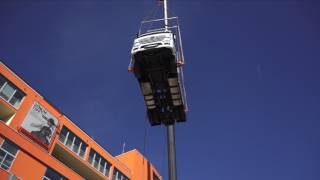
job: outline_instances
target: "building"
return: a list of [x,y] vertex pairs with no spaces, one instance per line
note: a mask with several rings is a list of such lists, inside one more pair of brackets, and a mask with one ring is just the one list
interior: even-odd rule
[[129,151],[115,157],[110,154],[89,136],[57,109],[52,105],[0,61],[0,179],[39,180],[62,180],[66,179],[75,180],[81,179],[92,180],[162,180],[162,178],[152,164],[136,150]]

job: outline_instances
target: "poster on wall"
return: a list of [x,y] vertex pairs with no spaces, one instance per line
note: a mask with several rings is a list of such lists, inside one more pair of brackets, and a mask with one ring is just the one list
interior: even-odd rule
[[32,107],[28,113],[24,121],[21,126],[21,131],[33,139],[37,142],[47,147],[49,146],[54,135],[56,128],[58,124],[58,120],[45,109],[40,105],[36,102],[35,101]]

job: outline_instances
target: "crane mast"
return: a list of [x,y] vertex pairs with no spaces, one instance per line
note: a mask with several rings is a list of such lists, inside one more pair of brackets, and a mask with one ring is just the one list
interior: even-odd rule
[[[166,126],[167,130],[167,139],[168,165],[168,176],[169,180],[177,180],[177,174],[176,161],[176,157],[175,138],[175,124],[170,124]],[[165,31],[168,31],[168,13],[167,4],[167,0],[164,0],[164,19]]]

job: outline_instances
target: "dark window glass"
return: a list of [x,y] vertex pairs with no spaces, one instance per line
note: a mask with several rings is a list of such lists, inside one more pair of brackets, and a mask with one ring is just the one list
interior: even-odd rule
[[109,175],[110,165],[107,161],[106,163],[105,172],[105,176],[108,176]]
[[104,173],[104,168],[106,161],[103,159],[101,159],[100,162],[99,171],[102,173]]
[[9,168],[11,165],[14,159],[14,157],[8,154],[7,155],[4,160],[3,160],[1,168],[2,167],[6,169],[10,169]]
[[80,144],[81,142],[79,138],[76,138],[74,142],[74,144],[72,150],[74,152],[78,154],[79,148],[80,148]]
[[86,144],[82,143],[79,155],[80,157],[84,157],[87,146]]
[[94,157],[95,152],[92,150],[91,150],[89,155],[89,159],[88,160],[91,165]]
[[10,169],[9,168],[9,167],[3,164],[2,163],[1,167],[6,170]]
[[16,155],[17,151],[19,150],[17,146],[9,141],[7,140],[5,141],[4,142],[2,145],[3,150],[4,149],[13,155]]
[[7,102],[9,99],[13,94],[15,90],[12,86],[7,83],[4,87],[0,93],[0,97],[1,95]]
[[70,148],[71,148],[74,138],[75,137],[74,134],[73,135],[70,131],[68,137],[68,138],[66,142],[66,146]]
[[97,154],[96,154],[94,162],[94,166],[97,170],[98,168],[98,162],[99,164],[100,156]]
[[110,163],[109,163],[100,155],[95,151],[92,149],[91,148],[89,156],[88,161],[92,166],[106,176],[108,176],[109,175]]
[[61,131],[59,136],[59,140],[63,143],[64,143],[68,130],[64,127],[63,127]]
[[62,176],[62,175],[50,168],[47,168],[45,175],[44,175],[45,177],[50,179],[51,180],[66,180],[68,179]]
[[4,100],[8,102],[16,108],[18,108],[22,100],[25,95],[24,93],[19,90],[5,78],[0,74],[0,95]]
[[113,172],[113,179],[116,180],[129,180],[126,176],[122,174],[119,170],[115,169]]
[[12,164],[14,160],[18,150],[19,150],[17,146],[11,142],[7,140],[5,140],[1,146],[0,149],[0,165],[3,169],[8,170]]
[[17,109],[20,104],[22,100],[25,95],[26,94],[21,93],[23,92],[17,91],[16,92],[9,102],[11,104],[15,107],[16,107]]
[[116,171],[113,171],[113,175],[112,179],[116,180]]
[[72,151],[79,156],[83,158],[84,157],[87,146],[87,144],[86,144],[78,137],[67,128],[64,126],[61,131],[59,137],[59,141],[61,142]]
[[5,84],[6,80],[1,74],[0,77],[0,90],[1,88],[4,84]]
[[1,164],[6,154],[6,152],[1,149],[0,150],[0,164]]

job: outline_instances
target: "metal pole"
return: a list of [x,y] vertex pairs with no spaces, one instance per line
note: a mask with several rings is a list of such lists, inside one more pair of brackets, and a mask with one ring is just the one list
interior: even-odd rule
[[168,20],[167,5],[167,0],[164,0],[164,19],[165,31],[168,31]]
[[177,180],[176,167],[176,161],[175,144],[175,133],[174,124],[167,126],[167,138],[168,156],[168,168],[169,180]]
[[[175,133],[174,124],[170,125],[167,125],[167,138],[168,156],[168,168],[169,180],[177,180],[176,167],[176,161],[175,142]],[[167,4],[167,0],[164,0],[164,19],[165,31],[168,31],[168,21]]]

